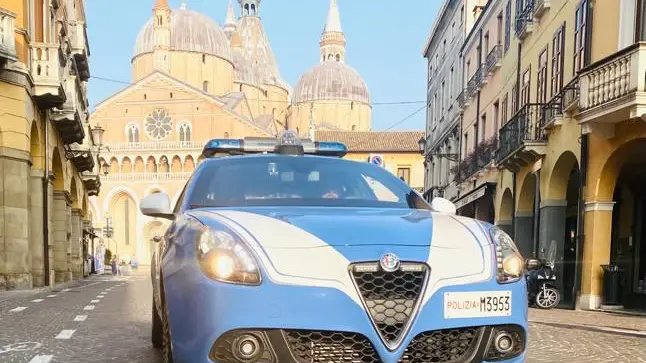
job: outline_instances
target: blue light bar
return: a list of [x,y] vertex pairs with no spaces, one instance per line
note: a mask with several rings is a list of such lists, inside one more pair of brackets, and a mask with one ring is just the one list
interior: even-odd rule
[[235,155],[261,153],[268,153],[298,155],[307,154],[337,157],[344,157],[347,153],[347,148],[344,144],[337,142],[313,142],[307,139],[301,140],[293,135],[282,136],[277,139],[273,138],[251,137],[247,137],[243,139],[215,139],[208,141],[203,150],[203,156],[209,158],[221,154]]

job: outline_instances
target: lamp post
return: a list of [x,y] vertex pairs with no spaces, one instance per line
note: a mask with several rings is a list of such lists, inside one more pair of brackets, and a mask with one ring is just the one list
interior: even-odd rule
[[107,176],[109,173],[109,169],[110,167],[108,163],[104,161],[102,165],[101,166],[103,174]]
[[426,146],[426,139],[423,137],[421,137],[418,141],[418,143],[420,154],[424,155],[425,154]]

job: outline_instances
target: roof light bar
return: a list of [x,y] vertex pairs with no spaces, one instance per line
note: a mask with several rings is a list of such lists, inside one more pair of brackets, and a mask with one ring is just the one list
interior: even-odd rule
[[277,138],[247,137],[243,139],[213,139],[207,142],[203,150],[203,156],[208,158],[213,157],[219,154],[234,155],[262,153],[273,153],[287,155],[299,155],[308,154],[337,157],[344,157],[347,153],[347,148],[344,144],[337,142],[313,142],[308,139],[301,140],[292,130],[282,132]]

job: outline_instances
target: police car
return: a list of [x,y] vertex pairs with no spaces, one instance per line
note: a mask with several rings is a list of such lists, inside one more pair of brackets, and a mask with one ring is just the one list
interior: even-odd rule
[[285,132],[277,138],[216,139],[205,144],[204,159],[186,185],[176,206],[171,210],[168,196],[162,193],[151,194],[140,203],[144,215],[172,220],[164,236],[156,239],[151,275],[154,284],[152,343],[162,350],[163,362],[276,363],[337,363],[521,362],[525,359],[527,340],[527,299],[522,259],[510,236],[495,226],[455,215],[455,206],[445,199],[436,199],[429,204],[415,191],[380,166],[341,159],[348,152],[343,144],[301,140],[292,132]]

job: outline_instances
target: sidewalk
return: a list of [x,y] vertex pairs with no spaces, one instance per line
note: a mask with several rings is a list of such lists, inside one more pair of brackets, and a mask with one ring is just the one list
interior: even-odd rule
[[642,335],[646,338],[646,317],[624,315],[595,311],[573,310],[563,310],[559,309],[545,310],[529,308],[528,322],[547,324],[557,326],[564,326],[586,328],[591,328],[597,330],[602,330],[620,332],[624,331],[628,334]]

